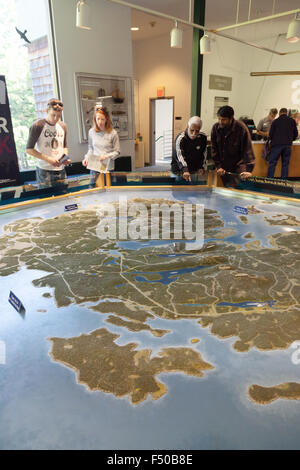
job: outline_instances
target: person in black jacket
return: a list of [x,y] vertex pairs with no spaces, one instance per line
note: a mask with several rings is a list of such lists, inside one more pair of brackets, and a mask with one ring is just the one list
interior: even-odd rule
[[[218,111],[218,122],[213,127],[211,133],[211,156],[215,163],[218,175],[222,177],[223,182],[225,186],[234,186],[238,183],[240,179],[245,180],[252,175],[252,171],[254,167],[255,158],[249,131],[246,125],[242,122],[234,119],[234,111],[232,107],[228,106],[223,106]],[[231,173],[239,174],[237,176],[231,174]]]
[[205,171],[203,167],[205,150],[206,150],[207,138],[205,134],[200,132],[202,125],[202,121],[199,116],[194,116],[189,119],[187,129],[179,134],[177,136],[175,140],[175,147],[173,151],[171,166],[172,172],[188,181],[196,180],[198,172],[203,175]]
[[297,126],[295,120],[287,115],[288,112],[286,108],[282,108],[279,112],[279,117],[273,121],[269,132],[269,136],[271,139],[271,149],[269,157],[269,165],[267,177],[271,178],[273,177],[278,160],[281,155],[282,161],[281,179],[285,179],[288,177],[289,163],[290,159],[292,142],[297,138],[298,134]]

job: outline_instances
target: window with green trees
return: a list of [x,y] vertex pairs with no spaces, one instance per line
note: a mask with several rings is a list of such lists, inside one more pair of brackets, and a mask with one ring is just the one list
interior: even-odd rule
[[48,37],[50,32],[48,17],[48,0],[0,0],[0,68],[1,74],[5,75],[11,112],[15,140],[20,168],[22,170],[35,168],[37,159],[26,154],[26,145],[29,128],[35,120],[44,117],[47,101],[55,95],[50,50]]

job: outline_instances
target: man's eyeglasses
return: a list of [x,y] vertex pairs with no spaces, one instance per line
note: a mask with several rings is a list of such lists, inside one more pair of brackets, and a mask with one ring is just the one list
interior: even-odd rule
[[107,108],[103,107],[99,105],[96,105],[95,108],[95,112],[101,111],[102,112],[105,114],[108,114]]
[[63,108],[63,103],[60,101],[53,100],[53,101],[48,102],[48,109],[52,108],[53,109],[56,111],[61,111]]

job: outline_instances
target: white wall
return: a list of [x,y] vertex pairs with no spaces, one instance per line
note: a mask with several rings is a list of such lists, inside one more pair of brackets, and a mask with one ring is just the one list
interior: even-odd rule
[[[247,84],[251,94],[249,97],[246,95],[248,106],[254,117],[256,123],[261,117],[266,115],[271,107],[277,107],[278,111],[282,107],[300,109],[300,75],[275,76],[269,77],[250,77],[250,71],[299,71],[300,53],[283,56],[272,54],[268,54],[265,60],[261,52],[254,50],[252,53],[251,61],[248,66]],[[300,43],[291,44],[286,41],[285,37],[278,37],[278,43],[275,49],[283,52],[300,50]]]
[[[223,38],[217,38],[212,44],[212,53],[204,56],[202,91],[202,108],[201,113],[203,120],[203,130],[210,134],[211,127],[217,120],[213,118],[214,96],[229,96],[229,105],[235,109],[235,117],[239,118],[242,114],[253,118],[257,125],[259,120],[267,115],[270,108],[275,107],[300,108],[300,76],[251,77],[249,72],[299,70],[299,60],[300,54],[293,54],[285,56],[276,55]],[[253,42],[280,51],[300,50],[300,44],[289,44],[284,37],[273,37],[261,42],[255,40],[255,34],[253,28]],[[232,77],[232,92],[226,92],[219,90],[212,90],[208,89],[209,79],[209,74],[228,76]],[[267,22],[263,27],[268,28]],[[297,88],[292,88],[293,84]]]
[[135,41],[133,44],[133,54],[134,76],[139,82],[139,109],[140,131],[145,143],[145,161],[149,163],[149,98],[156,98],[156,90],[158,86],[165,86],[165,96],[175,96],[174,105],[174,116],[182,116],[182,121],[174,121],[174,131],[175,135],[185,128],[190,115],[191,87],[192,55],[192,30],[184,31],[183,38],[183,49],[172,49],[170,46],[170,34],[152,38],[149,40]]
[[[89,0],[89,5],[92,11],[92,30],[83,30],[75,27],[77,0],[52,0],[53,6],[54,25],[57,51],[58,69],[61,94],[61,98],[64,104],[64,119],[68,126],[68,144],[72,161],[80,161],[87,150],[87,144],[79,144],[79,132],[75,98],[75,85],[74,76],[75,72],[81,72],[132,77],[132,50],[130,26],[131,22],[130,9],[101,0]],[[121,156],[134,155],[134,140],[121,140]]]

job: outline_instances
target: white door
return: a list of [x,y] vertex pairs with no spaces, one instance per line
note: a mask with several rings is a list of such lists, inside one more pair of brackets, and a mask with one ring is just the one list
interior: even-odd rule
[[172,156],[173,134],[173,98],[167,98],[163,99],[159,99],[155,100],[155,163],[170,161]]

